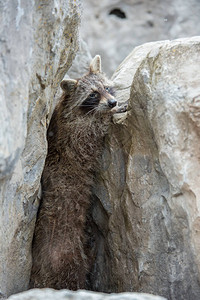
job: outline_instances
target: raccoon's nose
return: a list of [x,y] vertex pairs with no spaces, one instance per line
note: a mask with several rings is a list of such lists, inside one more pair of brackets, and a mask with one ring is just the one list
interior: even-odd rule
[[116,106],[117,102],[115,99],[109,99],[108,102],[109,107],[113,108],[114,107]]

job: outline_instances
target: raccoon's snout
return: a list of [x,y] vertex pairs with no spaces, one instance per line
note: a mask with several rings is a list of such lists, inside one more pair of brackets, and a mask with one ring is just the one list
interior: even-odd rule
[[115,107],[117,105],[117,101],[114,99],[109,99],[108,102],[108,106],[111,108]]

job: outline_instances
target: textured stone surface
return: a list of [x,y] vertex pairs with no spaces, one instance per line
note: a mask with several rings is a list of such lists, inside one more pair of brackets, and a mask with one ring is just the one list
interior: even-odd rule
[[88,72],[90,63],[92,59],[92,57],[87,45],[83,40],[80,40],[79,47],[75,58],[73,62],[72,61],[72,65],[69,70],[65,76],[65,79],[70,78],[74,79],[75,78],[79,78],[81,77]]
[[34,223],[38,205],[36,200],[40,183],[40,179],[46,153],[46,130],[52,111],[52,106],[59,83],[67,70],[70,66],[77,50],[77,32],[80,16],[79,2],[63,0],[53,1],[13,1],[0,1],[0,42],[1,46],[0,65],[1,74],[0,89],[0,103],[1,107],[0,114],[1,119],[0,140],[0,204],[1,208],[0,213],[0,291],[6,295],[26,289],[28,284],[31,264],[31,245]]
[[173,39],[199,35],[200,19],[200,4],[198,0],[171,0],[161,1],[157,0],[151,1],[139,0],[128,0],[124,1],[120,0],[104,0],[100,1],[86,0],[83,3],[83,19],[81,29],[82,38],[86,41],[93,56],[99,53],[103,59],[103,68],[107,74],[111,75],[124,58],[131,52],[134,47],[147,42],[170,39]]
[[40,289],[36,289],[25,292],[9,297],[10,300],[32,300],[30,299],[39,300],[47,300],[45,299],[52,300],[165,300],[165,298],[157,296],[144,294],[132,293],[113,294],[109,295],[101,293],[87,292],[89,291],[80,290],[76,292],[65,290],[58,291],[51,289],[46,289],[38,290]]
[[199,277],[200,265],[200,226],[200,151],[199,130],[200,102],[200,37],[194,38],[145,44],[135,49],[120,66],[113,77],[115,83],[118,90],[116,96],[121,102],[129,102],[128,113],[114,120],[116,124],[112,128],[103,157],[102,169],[97,179],[94,198],[96,203],[93,208],[93,216],[97,228],[96,232],[98,247],[98,253],[91,280],[93,289],[109,292],[136,291],[156,294],[164,296],[168,299],[199,299],[200,291]]

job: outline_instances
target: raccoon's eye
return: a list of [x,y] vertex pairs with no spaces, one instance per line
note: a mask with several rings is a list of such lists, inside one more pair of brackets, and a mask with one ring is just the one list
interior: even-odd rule
[[109,94],[114,95],[114,89],[111,87],[105,87],[105,89]]
[[101,96],[100,95],[98,92],[94,92],[90,94],[83,102],[80,106],[83,109],[87,111],[91,110],[96,107],[98,106]]
[[90,94],[89,97],[90,98],[95,99],[93,98],[98,98],[98,94],[99,96],[98,92],[94,92]]
[[105,90],[109,93],[111,89],[110,87],[105,87]]

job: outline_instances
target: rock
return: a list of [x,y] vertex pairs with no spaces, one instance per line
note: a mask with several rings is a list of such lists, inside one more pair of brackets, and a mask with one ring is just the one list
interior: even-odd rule
[[144,43],[154,41],[179,38],[199,35],[200,19],[200,6],[198,0],[186,1],[173,0],[161,1],[157,0],[153,1],[138,1],[134,0],[118,1],[114,0],[106,1],[101,1],[85,0],[83,4],[83,17],[81,29],[82,38],[86,41],[93,56],[99,53],[102,57],[103,65],[103,70],[109,75],[111,75],[124,58],[131,52],[133,48]]
[[1,76],[0,90],[1,120],[0,143],[0,178],[1,182],[0,189],[0,203],[1,207],[0,214],[0,291],[6,296],[27,289],[28,285],[31,266],[31,245],[38,204],[37,196],[40,184],[40,180],[46,154],[46,131],[52,111],[53,104],[59,83],[70,66],[77,50],[78,41],[77,32],[80,19],[80,1],[73,2],[64,0],[52,1],[33,1],[26,2],[10,0],[0,4],[0,18],[1,30],[0,34],[1,50],[0,64]]
[[45,299],[52,300],[165,300],[165,298],[157,296],[144,294],[135,293],[131,293],[113,294],[109,295],[101,293],[97,293],[81,290],[75,292],[67,290],[62,290],[58,291],[51,289],[34,289],[18,294],[14,295],[8,298],[10,300],[47,300]]
[[115,119],[102,160],[101,169],[94,192],[93,217],[96,226],[97,258],[91,277],[92,289],[99,291],[112,292],[134,291],[157,294],[170,299],[199,299],[200,291],[199,277],[200,271],[200,190],[199,186],[200,176],[200,151],[199,147],[200,127],[199,119],[200,113],[200,37],[168,41],[145,44],[136,48],[132,52],[119,67],[113,77],[117,90],[116,97],[122,102],[129,102],[128,113]]
[[79,78],[81,77],[89,71],[89,66],[92,59],[92,57],[87,45],[83,40],[80,40],[79,47],[75,58],[72,63],[72,65],[68,71],[65,76],[65,79],[69,78],[76,79],[74,78]]

